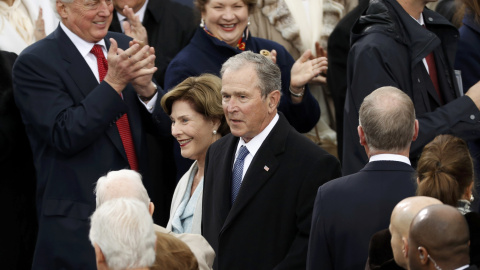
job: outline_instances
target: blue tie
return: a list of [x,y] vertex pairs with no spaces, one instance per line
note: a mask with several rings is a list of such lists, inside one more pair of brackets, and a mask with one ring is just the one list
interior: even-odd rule
[[242,181],[243,170],[244,166],[244,160],[246,156],[247,156],[249,152],[247,148],[245,146],[241,146],[240,150],[239,148],[239,153],[236,159],[233,170],[232,187],[232,195],[231,199],[232,205],[233,205],[240,189]]

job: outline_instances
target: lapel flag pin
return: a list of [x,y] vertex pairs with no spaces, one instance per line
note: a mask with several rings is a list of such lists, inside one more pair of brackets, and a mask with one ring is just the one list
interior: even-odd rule
[[265,166],[264,165],[264,170],[268,172],[269,171],[269,167]]

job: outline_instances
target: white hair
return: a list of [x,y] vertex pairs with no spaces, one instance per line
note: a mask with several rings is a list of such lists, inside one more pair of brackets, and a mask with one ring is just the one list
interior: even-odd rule
[[111,199],[123,197],[134,198],[144,203],[148,209],[149,208],[150,200],[149,196],[143,184],[141,175],[136,171],[125,169],[109,172],[106,176],[100,177],[97,183],[94,191],[96,195],[96,204],[97,208],[105,202]]
[[153,221],[148,211],[139,200],[128,198],[119,198],[110,200],[104,203],[95,211],[91,217],[91,226],[89,236],[92,245],[97,244],[104,256],[108,267],[113,270],[146,267],[152,266],[155,260],[155,251],[156,237],[153,226]]

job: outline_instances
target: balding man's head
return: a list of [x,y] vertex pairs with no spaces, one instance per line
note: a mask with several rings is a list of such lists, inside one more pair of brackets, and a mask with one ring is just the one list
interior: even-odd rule
[[410,254],[408,259],[410,269],[414,270],[419,269],[426,269],[434,267],[444,269],[454,269],[469,264],[470,260],[469,255],[469,234],[468,225],[465,219],[456,208],[446,205],[432,205],[423,209],[416,215],[411,224],[409,235]]
[[359,133],[361,144],[368,147],[367,151],[374,152],[378,151],[392,153],[399,153],[404,152],[409,149],[412,141],[416,139],[418,128],[418,124],[415,119],[415,112],[413,103],[408,95],[394,87],[389,86],[382,87],[374,91],[364,99],[359,111]]
[[124,197],[127,198],[134,198],[139,200],[144,203],[152,214],[153,212],[153,203],[151,203],[147,192],[143,184],[141,175],[138,173],[132,170],[123,169],[123,170],[109,172],[106,176],[101,177],[97,182],[95,190],[96,198],[96,204],[97,208],[105,202],[112,199]]
[[392,236],[391,243],[395,261],[398,265],[406,269],[407,268],[408,248],[408,236],[410,225],[415,216],[425,207],[436,204],[442,204],[441,201],[434,198],[422,196],[416,196],[407,198],[399,202],[395,207],[392,213],[389,229]]

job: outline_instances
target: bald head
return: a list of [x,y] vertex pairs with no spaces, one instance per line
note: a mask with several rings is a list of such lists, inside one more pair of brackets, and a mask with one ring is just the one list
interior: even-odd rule
[[150,204],[150,199],[142,181],[142,178],[140,174],[132,170],[123,169],[123,170],[109,172],[106,176],[101,177],[97,182],[95,190],[97,208],[105,202],[109,200],[123,197],[126,198],[135,198],[146,204],[147,208],[151,207]]
[[392,212],[389,229],[392,236],[391,243],[395,261],[400,266],[406,269],[407,268],[408,248],[408,236],[410,225],[415,216],[424,208],[431,205],[442,204],[442,202],[435,198],[423,196],[417,196],[404,199],[397,204]]
[[409,265],[413,270],[427,268],[429,264],[435,264],[444,269],[454,269],[469,264],[470,260],[469,255],[469,234],[468,225],[465,219],[456,208],[448,205],[432,205],[423,209],[416,215],[411,224],[409,235],[409,243],[411,252],[409,258]]
[[[359,112],[359,119],[360,127],[363,131],[365,143],[374,152],[379,151],[393,153],[402,152],[409,149],[411,143],[416,137],[416,129],[415,112],[413,104],[409,96],[402,91],[394,87],[388,86],[379,88],[367,96],[362,103]],[[362,139],[362,135],[359,134]]]

